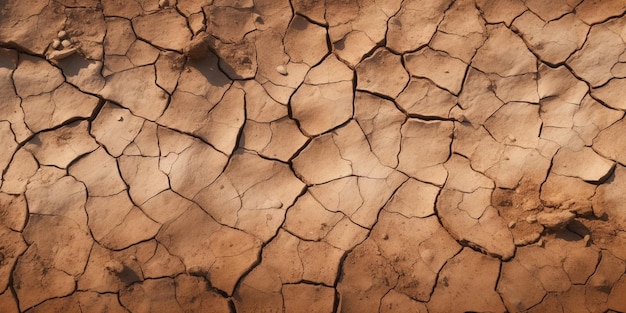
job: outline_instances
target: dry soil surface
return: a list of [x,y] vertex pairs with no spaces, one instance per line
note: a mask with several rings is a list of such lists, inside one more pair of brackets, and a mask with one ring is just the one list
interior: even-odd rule
[[0,0],[0,312],[405,312],[626,312],[626,0],[431,0]]

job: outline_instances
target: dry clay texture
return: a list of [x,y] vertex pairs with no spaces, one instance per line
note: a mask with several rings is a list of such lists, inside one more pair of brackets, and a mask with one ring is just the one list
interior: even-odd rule
[[431,0],[0,0],[0,312],[133,312],[626,312],[626,0]]

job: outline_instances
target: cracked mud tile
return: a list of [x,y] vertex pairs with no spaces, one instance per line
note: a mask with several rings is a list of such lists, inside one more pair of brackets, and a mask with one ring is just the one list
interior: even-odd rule
[[330,133],[315,138],[307,146],[293,161],[295,173],[308,184],[321,184],[339,178],[354,175],[378,179],[384,179],[394,172],[391,168],[384,166],[373,153],[362,130],[354,120],[344,126]]
[[157,86],[154,80],[155,74],[155,70],[153,66],[148,65],[127,70],[107,77],[105,85],[99,92],[102,96],[127,108],[135,115],[153,121],[157,119],[162,114],[166,107],[168,100],[168,94],[163,90]]
[[13,275],[14,286],[21,310],[23,311],[49,299],[68,295],[75,291],[75,278],[83,273],[93,241],[89,234],[74,222],[64,217],[54,216],[32,215],[24,231],[24,239],[30,246],[17,262]]
[[103,40],[104,60],[104,68],[103,72],[104,76],[109,76],[110,74],[120,72],[132,68],[132,64],[126,55],[136,38],[132,28],[131,22],[128,19],[116,17],[105,17],[106,27],[106,35]]
[[239,8],[228,5],[220,5],[215,3],[205,7],[205,11],[208,21],[207,28],[210,29],[212,35],[218,38],[225,43],[234,43],[239,42],[243,39],[245,35],[257,29],[255,22],[259,16],[259,15],[249,8]]
[[626,104],[623,100],[626,94],[623,94],[623,90],[626,86],[626,79],[613,78],[606,84],[598,88],[591,89],[591,95],[595,98],[600,101],[604,104],[613,109],[625,111],[626,109]]
[[105,16],[108,17],[112,16],[123,17],[127,19],[131,19],[140,14],[145,10],[142,8],[141,1],[135,0],[127,1],[105,0],[101,0],[102,8]]
[[346,122],[353,114],[353,99],[354,95],[352,82],[354,74],[348,67],[339,61],[333,56],[329,56],[325,61],[312,69],[305,78],[304,84],[299,87],[291,98],[290,105],[292,112],[293,118],[297,120],[304,133],[313,136],[326,132]]
[[3,100],[3,104],[0,108],[0,116],[2,116],[3,124],[8,122],[9,130],[13,132],[11,136],[14,141],[21,142],[28,138],[33,133],[28,128],[24,121],[24,113],[21,107],[21,99],[16,92],[16,88],[14,84],[14,72],[18,64],[18,55],[15,51],[6,49],[0,48],[0,96]]
[[[120,302],[129,312],[137,313],[152,312],[156,310],[164,310],[168,312],[189,312],[200,308],[207,309],[207,312],[229,312],[228,301],[212,291],[208,290],[208,286],[206,282],[200,278],[182,275],[175,278],[163,278],[147,280],[139,284],[134,284],[124,289],[120,292]],[[142,301],[135,301],[140,298]]]
[[385,210],[392,213],[398,213],[406,217],[411,218],[415,217],[424,218],[435,214],[435,202],[440,190],[438,187],[414,179],[410,179],[401,185],[390,200],[385,206]]
[[[130,196],[134,203],[140,205],[144,203],[161,192],[169,188],[169,181],[167,176],[159,170],[159,157],[130,156],[122,156],[117,160],[122,178],[128,185]],[[148,185],[144,182],[150,182]]]
[[135,156],[158,157],[160,156],[160,152],[158,142],[158,137],[157,133],[158,125],[155,123],[147,121],[144,121],[143,125],[132,143],[131,143],[124,149],[123,154],[129,156]]
[[326,12],[325,17],[329,27],[329,35],[330,41],[333,45],[333,51],[339,58],[347,63],[351,67],[356,66],[363,58],[367,54],[373,49],[385,40],[388,20],[400,9],[401,2],[397,0],[383,2],[372,0],[361,0],[353,2],[336,1],[330,1],[326,3]]
[[20,61],[13,74],[13,80],[15,85],[15,89],[17,93],[21,98],[25,98],[29,96],[38,95],[52,91],[61,85],[64,81],[64,77],[60,70],[42,59],[24,54],[19,54]]
[[327,33],[325,28],[309,22],[306,18],[296,15],[291,21],[284,38],[285,51],[290,58],[290,62],[301,63],[305,63],[311,68],[321,61],[324,56],[328,54]]
[[[339,263],[345,251],[333,247],[326,243],[307,241],[298,238],[285,231],[280,230],[277,235],[263,250],[261,263],[249,274],[243,280],[241,284],[257,289],[255,293],[273,293],[281,289],[281,284],[299,283],[303,281],[332,286],[339,275]],[[256,304],[253,302],[242,301],[241,305],[247,306]],[[258,281],[259,275],[265,275],[265,281]],[[239,294],[234,294],[236,300]],[[246,292],[244,287],[241,291]]]
[[[585,284],[594,273],[600,261],[600,252],[597,248],[581,246],[577,241],[568,242],[562,239],[550,239],[545,243],[545,247],[533,246],[519,247],[515,261],[504,263],[500,280],[497,290],[501,294],[508,309],[512,311],[523,311],[539,303],[547,292],[555,292],[562,305],[569,308],[576,300],[571,296],[585,289],[581,284]],[[581,294],[577,298],[583,308],[585,295]],[[544,255],[544,258],[538,258],[539,254]]]
[[29,129],[35,133],[39,131],[56,127],[70,120],[77,118],[89,118],[99,103],[99,99],[95,97],[81,92],[67,83],[64,83],[51,92],[27,97],[23,99],[22,106],[24,113],[24,120]]
[[625,18],[616,18],[605,23],[593,25],[588,33],[586,41],[582,48],[570,56],[566,63],[571,67],[575,74],[583,79],[593,87],[597,87],[603,85],[613,77],[612,70],[616,64],[618,64],[622,58],[621,56],[626,48],[626,44],[623,40],[620,34],[626,20]]
[[301,196],[287,212],[283,228],[293,234],[305,240],[318,241],[326,236],[330,230],[334,228],[343,217],[342,213],[332,212],[327,210],[309,193],[304,194],[306,195]]
[[[582,21],[574,14],[552,16],[547,19],[544,17],[535,15],[531,11],[527,11],[515,20],[512,25],[512,29],[521,33],[523,39],[529,43],[529,48],[538,55],[541,60],[551,64],[558,64],[564,62],[572,53],[581,48],[586,39],[590,27]],[[545,12],[557,13],[556,10],[548,10]],[[572,11],[570,7],[566,12]],[[559,18],[554,21],[553,18]]]
[[522,312],[534,307],[544,300],[546,292],[541,283],[527,268],[516,259],[502,264],[501,275],[497,288],[498,293],[502,296],[505,305],[509,311],[516,312]]
[[449,173],[449,177],[437,201],[437,211],[443,225],[456,239],[490,255],[506,260],[512,258],[515,252],[515,247],[512,235],[507,226],[506,222],[491,204],[491,195],[494,185],[493,181],[479,173],[472,170],[468,160],[454,154],[444,165]]
[[580,0],[562,0],[554,1],[550,3],[546,3],[541,1],[535,0],[526,0],[525,4],[529,9],[531,11],[543,20],[549,22],[561,18],[568,13],[572,12],[582,1]]
[[[169,176],[170,184],[172,190],[189,199],[193,199],[201,189],[211,184],[221,173],[228,162],[228,158],[223,154],[206,144],[205,144],[195,138],[192,143],[175,154],[171,153],[164,153],[163,145],[161,148],[162,155],[160,164],[161,170]],[[163,169],[165,156],[168,158],[173,157],[171,163],[167,162],[170,166],[167,170]],[[188,137],[184,135],[177,135],[180,137]]]
[[626,290],[626,275],[623,275],[613,288],[609,296],[608,303],[608,307],[613,310],[618,311],[622,311],[626,310],[626,302],[622,296]]
[[157,59],[155,63],[156,77],[156,84],[170,94],[172,94],[176,88],[183,69],[184,58],[183,55],[170,51],[160,51]]
[[600,131],[597,136],[593,140],[593,149],[600,155],[623,164],[626,164],[626,157],[624,149],[626,143],[624,137],[620,136],[626,129],[626,120],[622,119],[614,123],[608,127]]
[[58,65],[66,79],[68,83],[72,84],[82,91],[97,94],[102,90],[106,83],[104,78],[101,73],[103,65],[102,61],[92,60],[88,60],[78,54],[74,54],[64,59],[59,60]]
[[158,120],[159,124],[197,135],[205,140],[224,153],[230,154],[235,146],[236,136],[244,122],[244,91],[238,88],[233,87],[229,78],[217,68],[217,56],[211,53],[202,62],[198,61],[185,69],[179,79],[177,88],[166,111]]
[[82,230],[87,231],[87,216],[84,209],[87,198],[87,194],[85,186],[70,176],[64,176],[60,178],[51,177],[49,181],[43,181],[40,183],[32,183],[28,185],[25,195],[28,205],[28,210],[29,214],[36,214],[58,216],[68,218],[78,225]]
[[517,101],[531,103],[538,103],[540,99],[537,92],[537,80],[536,73],[527,73],[518,75],[503,77],[497,74],[487,74],[496,97],[505,103],[513,102]]
[[440,0],[431,2],[426,5],[412,1],[403,3],[402,8],[388,21],[387,40],[387,47],[393,51],[400,53],[416,50],[422,46],[428,44],[435,32],[439,23],[443,19],[445,10],[450,6],[450,1],[446,0]]
[[394,168],[398,166],[398,154],[400,150],[400,142],[401,140],[400,129],[406,118],[404,114],[398,110],[394,103],[390,101],[365,92],[356,92],[354,104],[355,110],[354,117],[366,136],[372,151],[383,165]]
[[494,73],[504,77],[529,73],[537,72],[536,59],[533,54],[529,51],[523,40],[506,27],[502,25],[497,26],[488,26],[487,30],[489,37],[477,52],[472,62],[472,66],[485,73]]
[[432,49],[446,52],[451,56],[459,59],[468,65],[478,49],[487,38],[486,33],[485,23],[474,1],[468,0],[462,1],[455,1],[445,13],[443,19],[439,24],[435,33],[429,44]]
[[203,209],[219,222],[241,230],[266,242],[273,237],[284,220],[286,211],[294,202],[305,186],[293,173],[288,165],[278,162],[264,159],[252,153],[245,152],[233,155],[228,166],[216,181],[200,191],[194,199]]
[[113,249],[123,249],[139,242],[147,240],[154,237],[159,230],[161,225],[148,218],[142,211],[133,204],[125,190],[119,193],[110,196],[100,197],[91,197],[87,200],[86,209],[89,218],[88,224],[94,239],[99,243],[108,248]]
[[318,24],[326,25],[327,23],[325,18],[326,12],[326,3],[324,2],[312,0],[292,0],[291,2],[295,13],[302,15],[315,22]]
[[[132,19],[132,25],[137,37],[141,38],[158,47],[169,50],[173,50],[181,52],[188,43],[191,38],[191,32],[187,26],[187,22],[185,18],[178,13],[175,9],[166,9],[150,14],[137,16]],[[155,25],[169,25],[165,28],[155,27]]]
[[[380,48],[375,51],[373,55],[367,58],[356,67],[357,83],[357,89],[383,95],[387,97],[395,98],[405,87],[409,80],[409,75],[403,66],[400,56],[394,54],[385,48]],[[385,75],[380,74],[385,73]]]
[[286,163],[307,143],[308,139],[300,130],[295,121],[287,117],[268,123],[258,123],[252,120],[247,120],[243,130],[243,136],[240,142],[240,147],[246,149],[255,151],[266,158],[277,159]]
[[425,304],[414,300],[408,296],[402,293],[396,291],[392,289],[382,298],[380,304],[379,308],[379,312],[383,313],[400,312],[398,313],[421,312],[427,312],[427,308]]
[[[28,247],[21,233],[10,229],[3,225],[0,225],[0,254],[4,257],[0,266],[0,290],[10,290],[8,288],[11,279],[13,269],[20,256],[26,251]],[[12,292],[8,291],[10,297]],[[14,283],[10,284],[15,287]]]
[[399,275],[393,268],[391,261],[382,256],[380,251],[376,244],[373,240],[367,240],[355,248],[346,258],[343,264],[342,276],[339,281],[337,288],[340,298],[339,303],[339,307],[342,312],[364,312],[379,307],[380,300],[398,283]]
[[11,129],[11,124],[5,121],[0,121],[0,144],[6,147],[0,151],[0,172],[4,172],[7,168],[11,161],[18,147],[14,134]]
[[551,171],[559,175],[578,177],[585,181],[593,183],[601,183],[611,174],[615,165],[613,161],[603,158],[590,148],[586,147],[578,151],[574,151],[563,148],[559,150],[552,160],[552,164]]
[[36,1],[27,3],[19,2],[8,2],[3,5],[3,9],[0,13],[0,42],[7,43],[13,43],[18,46],[23,48],[32,53],[40,55],[44,53],[49,44],[50,39],[55,37],[58,31],[63,28],[65,21],[63,6],[59,2],[49,3],[50,1],[38,0]]
[[[542,101],[549,100],[556,98],[560,101],[562,101],[572,105],[578,105],[586,95],[589,89],[585,82],[578,79],[572,74],[568,68],[564,66],[560,66],[556,68],[552,68],[544,64],[541,64],[538,69],[538,76],[537,85],[539,97]],[[542,114],[542,120],[546,122],[544,117]]]
[[19,149],[14,155],[12,160],[2,178],[2,186],[1,191],[10,194],[23,194],[29,179],[37,172],[39,165],[33,155],[25,149]]
[[481,16],[489,23],[494,24],[502,22],[507,26],[510,26],[513,20],[519,16],[528,9],[522,0],[507,0],[495,2],[487,0],[476,0],[477,9],[478,7],[482,13]]
[[466,76],[463,89],[458,98],[459,108],[453,107],[450,112],[450,116],[456,116],[458,120],[464,120],[476,127],[483,124],[486,120],[504,104],[495,94],[492,83],[488,78],[487,75],[473,67],[470,67]]
[[176,300],[180,305],[184,312],[194,312],[205,311],[209,313],[222,313],[231,312],[228,300],[210,289],[210,284],[205,280],[201,278],[185,275],[181,275],[176,277],[175,281],[176,285]]
[[181,260],[169,254],[162,244],[158,244],[155,240],[150,241],[141,243],[119,251],[111,251],[96,243],[92,249],[84,272],[78,280],[77,287],[78,290],[86,290],[101,293],[115,293],[136,282],[140,282],[146,279],[168,276],[174,276],[185,271]]
[[[271,97],[278,102],[286,105],[297,87],[301,85],[307,73],[310,69],[310,66],[303,63],[297,63],[291,62],[289,57],[284,50],[283,35],[272,30],[265,30],[257,33],[255,43],[257,54],[257,60],[258,70],[256,74],[256,79],[266,90]],[[287,75],[279,73],[279,68],[283,73],[287,72]]]
[[592,200],[594,214],[599,217],[605,214],[609,216],[609,223],[615,228],[621,230],[626,230],[626,215],[622,209],[622,202],[624,198],[624,194],[620,191],[626,183],[626,169],[624,166],[617,164],[613,174],[606,183],[601,185],[597,188]]
[[126,185],[119,174],[118,166],[115,159],[107,153],[105,149],[101,147],[91,153],[78,160],[69,167],[68,172],[78,180],[85,184],[90,197],[110,196],[116,194],[126,189]]
[[542,121],[539,115],[539,106],[526,103],[516,102],[512,102],[504,105],[489,118],[485,123],[485,127],[489,132],[498,142],[517,146],[523,148],[536,148],[538,145],[538,138],[542,124]]
[[[436,287],[431,297],[431,301],[427,305],[429,312],[454,312],[477,311],[506,312],[506,310],[499,295],[494,290],[497,282],[500,265],[498,260],[481,254],[468,248],[463,248],[462,251],[447,262],[439,274]],[[459,298],[458,295],[465,295]]]
[[372,231],[370,239],[375,241],[382,256],[390,262],[395,272],[399,275],[394,290],[407,295],[413,299],[424,302],[429,301],[439,272],[444,264],[463,248],[442,227],[435,217],[422,218],[408,218],[398,214],[387,213],[386,209],[380,215],[378,222]]
[[283,286],[282,290],[284,301],[284,307],[286,312],[309,312],[314,313],[329,312],[333,311],[333,306],[335,298],[335,292],[333,288],[324,286],[302,283],[298,284],[288,284]]
[[42,165],[53,165],[61,168],[65,168],[73,161],[81,156],[97,149],[98,145],[88,132],[89,121],[77,121],[54,130],[40,133],[31,138],[24,146],[24,149],[29,150]]
[[11,291],[7,289],[1,294],[0,295],[0,309],[2,312],[13,313],[18,313],[19,311],[17,303]]
[[609,18],[622,15],[626,10],[626,4],[620,1],[614,0],[605,1],[589,0],[583,0],[576,8],[576,14],[584,21],[588,24],[595,24],[606,20]]
[[455,95],[459,94],[466,71],[468,65],[462,61],[448,55],[448,54],[436,51],[426,47],[416,52],[403,55],[405,67],[411,76],[423,78],[427,78],[433,82],[439,87],[448,91]]
[[91,124],[90,132],[97,141],[105,147],[108,153],[114,157],[119,157],[127,146],[133,141],[139,132],[145,120],[134,115],[129,110],[107,101]]
[[259,310],[265,310],[269,312],[282,312],[284,309],[284,304],[281,292],[282,286],[280,277],[266,267],[257,266],[245,277],[242,280],[233,296],[233,302],[237,312],[253,312]]
[[271,122],[284,117],[288,116],[288,106],[273,99],[263,86],[255,80],[247,80],[242,83],[242,86],[245,93],[246,117],[250,120],[261,123]]
[[198,206],[194,205],[172,222],[163,227],[156,236],[157,241],[164,245],[171,254],[180,258],[188,272],[196,275],[205,276],[210,282],[212,286],[232,295],[239,278],[244,274],[257,259],[258,253],[261,248],[261,241],[253,236],[241,231],[228,227],[220,225]]
[[402,127],[401,131],[402,137],[400,153],[398,155],[399,162],[397,169],[416,179],[426,182],[441,186],[446,182],[447,172],[442,164],[450,157],[450,145],[452,141],[453,123],[442,121],[422,121],[418,119],[409,119]]
[[27,220],[28,212],[26,199],[23,194],[17,195],[13,195],[0,192],[0,224],[11,230],[21,232],[25,226]]
[[32,313],[58,312],[77,313],[88,311],[91,312],[100,312],[123,313],[128,311],[119,303],[117,295],[111,294],[101,294],[93,292],[76,292],[75,294],[62,298],[57,298],[49,300],[27,311],[27,312]]
[[443,119],[448,118],[452,108],[457,104],[457,99],[454,95],[447,91],[442,89],[429,80],[420,78],[411,78],[406,88],[396,97],[395,101],[409,116],[436,117]]
[[169,189],[167,189],[150,198],[140,205],[141,210],[151,219],[161,224],[165,224],[177,218],[195,203],[181,196]]

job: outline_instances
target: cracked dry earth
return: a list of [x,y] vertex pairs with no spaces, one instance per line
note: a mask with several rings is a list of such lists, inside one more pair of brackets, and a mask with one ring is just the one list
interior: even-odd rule
[[626,312],[626,1],[614,0],[459,0],[455,1],[311,0],[0,0],[0,312],[507,312]]

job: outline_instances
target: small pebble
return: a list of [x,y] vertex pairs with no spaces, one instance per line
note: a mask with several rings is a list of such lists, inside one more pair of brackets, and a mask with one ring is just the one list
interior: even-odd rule
[[383,240],[388,240],[389,238],[389,237],[387,234],[383,234]]
[[55,39],[52,41],[52,45],[51,45],[53,49],[57,49],[57,50],[59,49],[61,45],[61,41],[59,39]]
[[163,8],[169,6],[169,1],[167,0],[160,0],[159,3],[159,7]]
[[586,234],[583,239],[583,242],[586,247],[589,243],[591,238],[590,234]]
[[123,122],[121,121],[125,121],[124,120],[123,116],[119,116],[117,120],[118,121]]
[[67,32],[62,30],[63,31],[59,31],[58,34],[58,38],[61,39],[65,38],[67,36]]
[[69,48],[67,47],[71,46],[71,42],[70,41],[66,39],[67,40],[64,40],[60,43],[62,44],[64,48]]
[[529,224],[535,223],[537,220],[536,216],[532,215],[531,215],[527,217],[526,220]]
[[276,67],[277,72],[281,74],[282,75],[286,75],[284,76],[288,75],[287,69],[282,65],[280,65]]
[[508,225],[508,227],[512,229],[513,228],[516,226],[516,222],[514,221],[510,221]]

